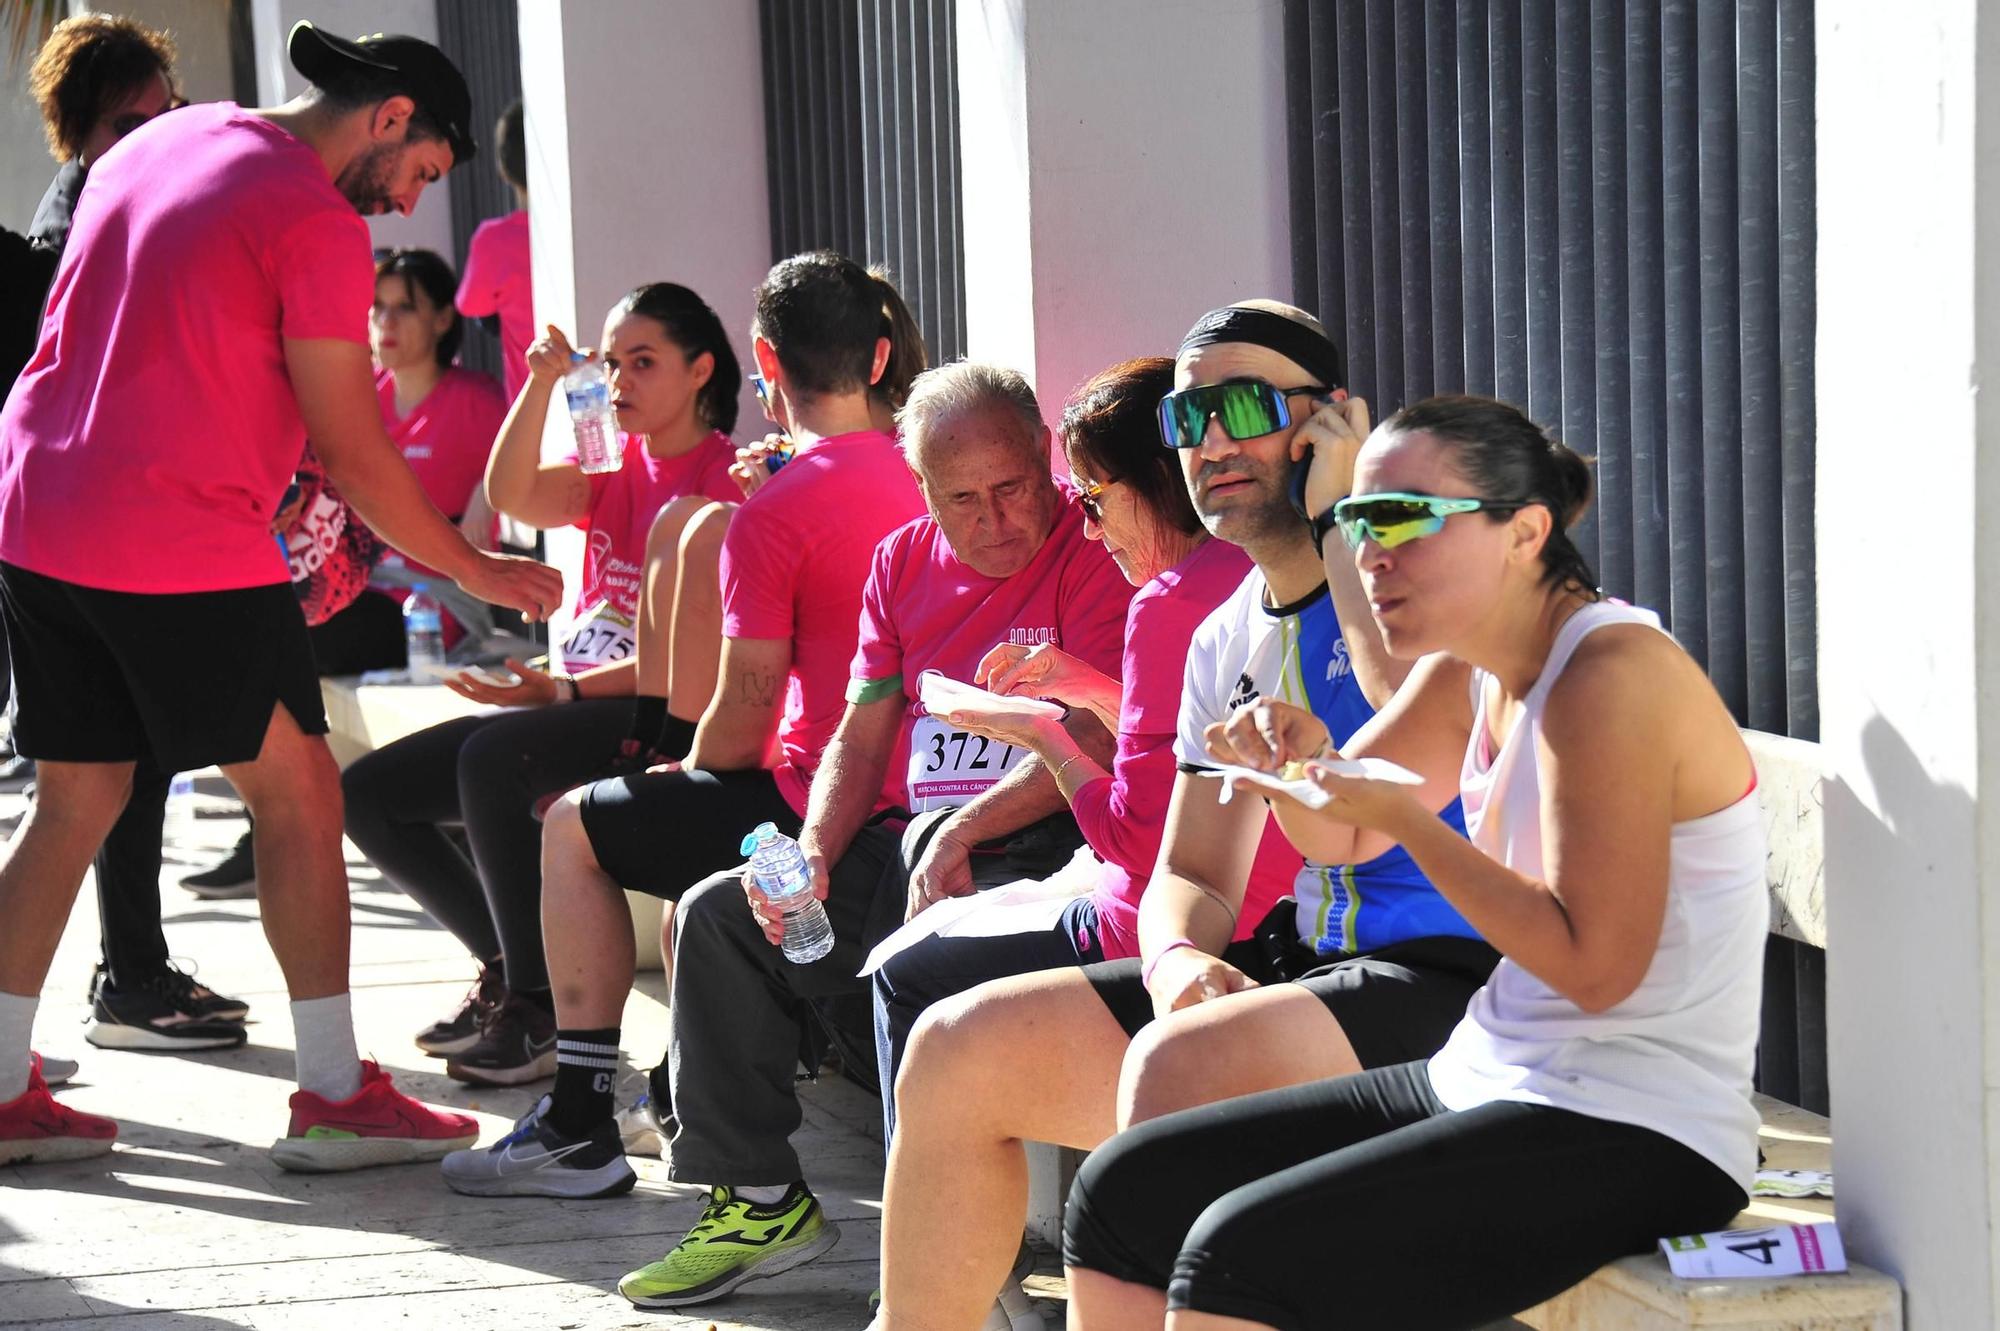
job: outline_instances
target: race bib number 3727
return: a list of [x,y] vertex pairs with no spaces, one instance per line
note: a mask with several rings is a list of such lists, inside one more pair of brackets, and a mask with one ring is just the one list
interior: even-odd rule
[[953,728],[933,715],[918,717],[912,729],[907,784],[911,812],[920,812],[963,805],[995,783],[1027,755],[1028,750]]

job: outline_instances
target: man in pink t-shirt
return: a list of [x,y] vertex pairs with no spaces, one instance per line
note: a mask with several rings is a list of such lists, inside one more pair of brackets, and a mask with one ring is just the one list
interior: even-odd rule
[[499,173],[515,193],[519,207],[505,215],[479,224],[471,238],[455,304],[462,315],[482,321],[497,318],[504,390],[511,401],[527,377],[526,351],[536,334],[533,311],[530,237],[522,103],[516,100],[500,118],[494,132]]
[[168,772],[220,765],[257,818],[263,921],[291,988],[300,1088],[273,1157],[284,1167],[323,1170],[435,1157],[472,1135],[472,1120],[417,1105],[356,1054],[347,994],[348,909],[338,786],[305,625],[270,525],[309,433],[330,477],[375,530],[479,596],[541,617],[560,597],[560,577],[538,564],[479,553],[434,509],[384,433],[371,389],[366,323],[374,280],[363,213],[411,210],[425,186],[471,155],[468,94],[456,68],[430,43],[395,35],[350,42],[299,23],[288,53],[312,86],[286,106],[255,112],[227,104],[191,107],[137,129],[93,167],[53,286],[39,347],[0,412],[0,613],[13,655],[15,742],[39,764],[40,798],[0,876],[0,1164],[107,1152],[117,1125],[52,1101],[27,1049],[38,994],[87,863],[124,803],[135,762],[146,757]]

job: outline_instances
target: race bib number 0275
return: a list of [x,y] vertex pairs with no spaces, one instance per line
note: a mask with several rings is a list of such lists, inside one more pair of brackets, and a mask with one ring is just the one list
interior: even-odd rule
[[636,634],[633,622],[608,602],[603,602],[580,620],[562,646],[561,655],[567,670],[573,674],[629,658],[635,650]]
[[919,716],[912,729],[907,784],[911,812],[920,812],[963,805],[999,780],[1027,755],[1028,750],[953,728],[934,716]]

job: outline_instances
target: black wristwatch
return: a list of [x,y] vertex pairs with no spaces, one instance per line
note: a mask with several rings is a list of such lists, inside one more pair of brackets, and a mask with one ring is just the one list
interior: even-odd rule
[[1293,463],[1288,488],[1291,506],[1308,525],[1316,554],[1324,559],[1324,542],[1327,532],[1334,526],[1334,513],[1338,501],[1316,517],[1308,513],[1305,504],[1305,490],[1309,471],[1310,457]]
[[1308,526],[1316,553],[1324,559],[1324,544],[1327,534],[1335,527],[1335,514],[1339,500],[1317,516],[1308,519]]

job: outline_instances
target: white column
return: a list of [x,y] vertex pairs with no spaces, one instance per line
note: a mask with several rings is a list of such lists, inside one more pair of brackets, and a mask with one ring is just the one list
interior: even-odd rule
[[1839,1220],[1852,1254],[1904,1281],[1911,1331],[2000,1326],[2000,1019],[2000,801],[1982,802],[1984,776],[2000,776],[2000,406],[1981,386],[2000,369],[2000,19],[1974,0],[1839,1],[1817,10],[1819,284],[1817,506],[1822,741],[1828,770],[1825,819],[1829,946],[1828,1018]]
[[[598,342],[605,313],[624,293],[648,281],[669,280],[691,287],[715,308],[748,375],[752,294],[771,264],[760,37],[756,5],[702,0],[592,0],[591,4],[522,0],[519,9],[537,322],[557,324],[582,346]],[[551,554],[573,581],[580,567],[580,539],[551,531]],[[552,454],[569,444],[568,423],[559,406],[552,411],[544,446]],[[745,381],[738,434],[760,427],[763,418]]]
[[[346,0],[336,7],[308,0],[252,0],[252,15],[259,102],[276,107],[305,88],[307,82],[291,65],[286,54],[286,39],[294,23],[305,18],[337,35],[351,39],[374,33],[407,34],[436,44],[439,36],[435,0]],[[449,191],[442,182],[426,189],[410,217],[391,215],[368,219],[375,247],[411,247],[431,249],[456,265]],[[491,171],[490,126],[473,126],[473,137],[481,144],[482,156],[462,170]]]
[[1052,418],[1066,395],[1093,373],[1124,357],[1172,353],[1192,319],[1213,306],[1251,297],[1291,298],[1281,0],[1225,0],[1171,6],[1148,0],[959,0],[958,33],[969,355],[1027,371]]

